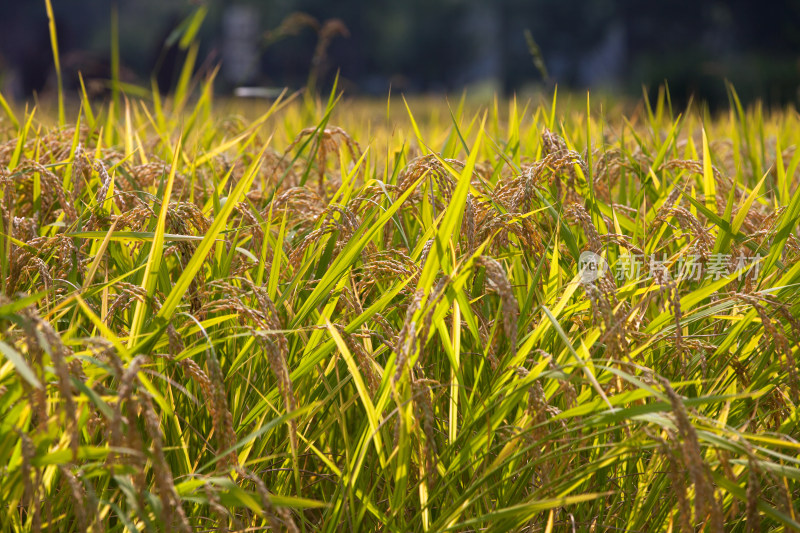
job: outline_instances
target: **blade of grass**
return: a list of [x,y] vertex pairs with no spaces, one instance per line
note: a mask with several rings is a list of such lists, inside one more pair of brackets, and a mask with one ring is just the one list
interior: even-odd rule
[[51,0],[45,0],[46,11],[47,13],[51,47],[57,79],[58,117],[58,123],[60,127],[64,127],[66,123],[64,103],[64,95],[62,75],[56,26]]
[[153,296],[160,269],[162,257],[167,214],[170,208],[170,200],[177,170],[182,144],[182,137],[179,137],[174,151],[169,174],[166,181],[161,201],[161,205],[148,260],[144,271],[142,285],[147,298],[137,301],[130,331],[129,348],[136,343],[144,325],[146,308],[150,305],[146,300]]

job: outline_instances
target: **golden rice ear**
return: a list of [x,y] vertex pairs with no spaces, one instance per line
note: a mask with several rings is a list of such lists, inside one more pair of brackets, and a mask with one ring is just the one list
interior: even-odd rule
[[425,437],[422,441],[425,469],[425,478],[427,483],[433,484],[437,477],[437,457],[438,453],[435,438],[437,421],[431,397],[432,391],[431,384],[439,384],[434,381],[422,378],[415,378],[412,382],[412,400],[414,404],[415,415]]
[[[206,363],[211,391],[211,401],[214,405],[212,411],[214,428],[218,437],[219,451],[232,448],[236,442],[236,436],[233,426],[233,419],[228,405],[227,392],[224,382],[224,376],[219,362],[213,350],[207,350]],[[231,451],[221,463],[221,467],[238,465],[238,458],[235,451]]]
[[757,508],[761,494],[760,471],[758,463],[751,455],[748,459],[748,467],[749,471],[748,475],[746,493],[746,519],[747,531],[752,532],[761,531],[760,524],[760,517]]
[[342,143],[347,147],[351,156],[353,161],[358,160],[362,153],[360,147],[345,130],[339,127],[332,126],[324,128],[321,132],[316,128],[305,128],[298,133],[294,140],[285,150],[284,156],[290,153],[296,147],[302,143],[305,138],[309,137],[313,137],[313,139],[309,153],[311,158],[316,154],[317,162],[317,173],[319,181],[318,185],[320,192],[324,192],[325,172],[327,157],[329,153],[334,153]]
[[680,457],[682,457],[695,491],[695,520],[706,522],[712,531],[724,532],[722,509],[715,493],[715,485],[707,464],[703,461],[701,449],[695,428],[690,421],[682,400],[670,385],[669,381],[664,379],[662,383],[671,405],[679,436],[682,441]]
[[476,259],[477,264],[484,267],[486,272],[486,278],[489,283],[489,289],[495,292],[500,296],[502,308],[503,322],[503,330],[508,339],[509,345],[513,350],[516,346],[519,310],[519,306],[514,294],[510,283],[503,268],[498,261],[488,256],[482,256]]
[[192,529],[174,484],[174,477],[166,459],[164,451],[163,435],[160,425],[160,419],[147,392],[140,392],[141,398],[139,402],[144,415],[145,428],[152,446],[153,463],[152,468],[157,489],[162,505],[162,519],[169,529],[173,529],[185,533],[191,533]]
[[696,530],[692,525],[692,512],[690,508],[687,493],[686,473],[687,469],[684,463],[684,455],[679,445],[678,437],[674,431],[670,430],[666,432],[667,436],[666,440],[658,438],[660,442],[662,452],[669,464],[667,474],[670,480],[670,487],[676,501],[680,531],[684,533],[690,533]]
[[241,465],[236,468],[237,474],[248,481],[252,482],[259,497],[262,508],[262,512],[266,517],[273,531],[283,531],[284,527],[290,533],[300,533],[288,509],[284,507],[276,507],[273,501],[272,495],[263,481],[260,477]]

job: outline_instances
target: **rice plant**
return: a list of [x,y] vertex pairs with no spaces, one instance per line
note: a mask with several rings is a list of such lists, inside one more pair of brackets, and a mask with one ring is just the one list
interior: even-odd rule
[[365,101],[284,94],[268,106],[214,100],[213,75],[200,83],[188,79],[171,99],[153,93],[94,105],[85,94],[60,106],[56,116],[45,109],[14,109],[3,101],[0,129],[0,525],[2,531],[478,531],[783,531],[800,529],[800,427],[798,370],[800,254],[799,121],[796,111],[742,107],[732,87],[730,112],[711,117],[700,105],[673,111],[667,93],[632,106],[553,96],[536,103],[403,100]]

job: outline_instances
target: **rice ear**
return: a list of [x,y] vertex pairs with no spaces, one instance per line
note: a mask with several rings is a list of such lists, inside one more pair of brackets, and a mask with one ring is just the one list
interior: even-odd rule
[[519,306],[509,281],[502,266],[494,259],[488,256],[482,256],[476,259],[476,264],[484,267],[486,271],[486,276],[489,283],[489,288],[500,296],[502,306],[503,322],[503,330],[508,339],[509,346],[516,347],[519,310]]

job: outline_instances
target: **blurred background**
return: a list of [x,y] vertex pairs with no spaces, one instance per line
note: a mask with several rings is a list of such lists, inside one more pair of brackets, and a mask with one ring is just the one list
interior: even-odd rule
[[[643,84],[653,90],[667,79],[674,103],[684,103],[691,94],[708,101],[712,107],[728,103],[724,79],[731,81],[744,101],[762,98],[770,105],[797,104],[800,99],[800,0],[654,0],[646,3],[639,0],[297,0],[248,1],[130,0],[53,0],[65,87],[78,89],[77,71],[82,71],[89,92],[101,98],[108,89],[111,73],[112,11],[117,13],[121,81],[149,88],[153,77],[163,93],[175,86],[187,54],[193,53],[191,45],[180,38],[197,28],[195,72],[202,75],[221,63],[216,86],[224,95],[241,86],[301,88],[311,83],[321,89],[330,86],[338,69],[341,85],[349,95],[385,95],[388,90],[416,93],[467,91],[476,94],[507,94],[552,88],[587,89],[640,97]],[[4,17],[0,18],[0,88],[6,97],[21,100],[55,91],[55,79],[44,0],[2,1]]]

